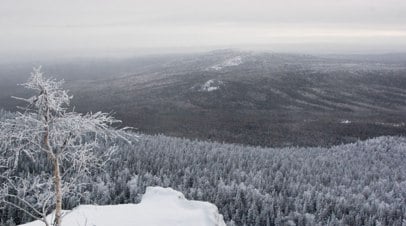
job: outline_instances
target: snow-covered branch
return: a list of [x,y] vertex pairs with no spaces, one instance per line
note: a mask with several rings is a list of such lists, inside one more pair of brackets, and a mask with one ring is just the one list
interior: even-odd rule
[[[25,212],[29,212],[31,217],[40,218],[47,224],[44,217],[51,209],[55,210],[54,226],[60,226],[62,217],[62,200],[65,194],[71,194],[79,190],[79,178],[92,172],[93,168],[102,166],[110,157],[110,152],[100,154],[96,151],[99,147],[107,144],[109,140],[118,138],[127,141],[125,131],[112,128],[114,124],[121,123],[109,114],[100,112],[83,114],[68,110],[71,97],[67,91],[62,89],[63,81],[45,78],[39,67],[34,69],[29,79],[23,86],[36,92],[34,96],[27,98],[13,97],[28,103],[23,112],[17,112],[14,117],[0,121],[0,182],[4,182],[1,191],[2,195],[0,201],[13,206]],[[39,175],[31,175],[28,167],[26,173],[21,173],[21,169],[25,167],[27,160],[35,166],[41,168],[43,173]]]

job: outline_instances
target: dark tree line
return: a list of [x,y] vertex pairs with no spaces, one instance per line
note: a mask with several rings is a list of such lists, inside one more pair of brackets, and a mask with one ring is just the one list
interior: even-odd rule
[[[402,226],[406,224],[406,139],[401,137],[381,137],[361,142],[328,148],[294,148],[272,149],[196,141],[162,136],[143,136],[132,144],[117,142],[117,150],[113,159],[103,169],[82,180],[88,187],[82,189],[80,197],[71,197],[64,200],[64,208],[72,208],[80,203],[112,204],[138,202],[147,185],[169,186],[184,193],[187,198],[212,202],[217,206],[229,225],[378,225],[397,225]],[[1,225],[8,225],[29,221],[29,217],[12,208],[0,209]],[[41,170],[36,167],[30,170]]]

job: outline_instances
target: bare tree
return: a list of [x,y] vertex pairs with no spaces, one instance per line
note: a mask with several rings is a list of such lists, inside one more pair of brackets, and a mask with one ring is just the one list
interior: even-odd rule
[[[34,96],[27,99],[13,97],[29,103],[21,112],[17,112],[15,117],[0,122],[0,182],[4,182],[0,188],[0,203],[12,206],[24,212],[35,219],[43,221],[45,225],[61,226],[63,216],[62,205],[63,197],[69,195],[78,190],[78,178],[90,172],[92,167],[100,166],[111,153],[100,154],[95,152],[95,148],[104,143],[109,139],[120,137],[125,139],[123,131],[111,128],[112,124],[119,122],[108,114],[99,112],[95,113],[81,114],[67,110],[72,97],[61,87],[64,81],[58,81],[44,77],[39,67],[34,69],[28,81],[23,86],[36,92]],[[33,175],[28,168],[25,173],[23,167],[29,161],[46,169],[41,173]],[[53,210],[54,216],[53,220],[45,218]]]

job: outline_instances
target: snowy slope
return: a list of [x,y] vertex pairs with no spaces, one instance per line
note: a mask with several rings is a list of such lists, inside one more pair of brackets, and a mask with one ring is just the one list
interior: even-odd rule
[[[170,188],[154,187],[148,187],[139,204],[129,204],[102,206],[82,205],[69,212],[63,219],[63,226],[114,226],[118,225],[123,226],[192,226],[225,226],[223,216],[219,214],[216,206],[210,203],[198,201],[190,201],[186,199],[183,194]],[[43,222],[35,221],[21,226],[43,226]]]
[[241,56],[237,56],[226,60],[223,62],[219,64],[214,65],[209,68],[211,70],[220,70],[226,67],[238,66],[239,65],[243,63],[242,57]]

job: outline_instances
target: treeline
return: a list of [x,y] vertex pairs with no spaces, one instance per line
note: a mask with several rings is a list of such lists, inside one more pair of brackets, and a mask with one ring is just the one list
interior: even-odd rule
[[[205,142],[161,136],[142,136],[130,145],[124,142],[116,143],[117,149],[112,159],[102,170],[94,172],[82,180],[88,185],[80,192],[81,196],[64,197],[64,208],[71,208],[81,203],[112,204],[138,202],[146,187],[155,185],[171,187],[184,193],[188,199],[202,200],[214,203],[229,225],[367,225],[397,225],[402,226],[406,224],[406,139],[401,137],[382,137],[360,142],[328,148],[294,148],[272,149],[249,147],[238,145]],[[11,225],[29,221],[29,217],[15,209],[8,207],[1,210],[1,225]]]

